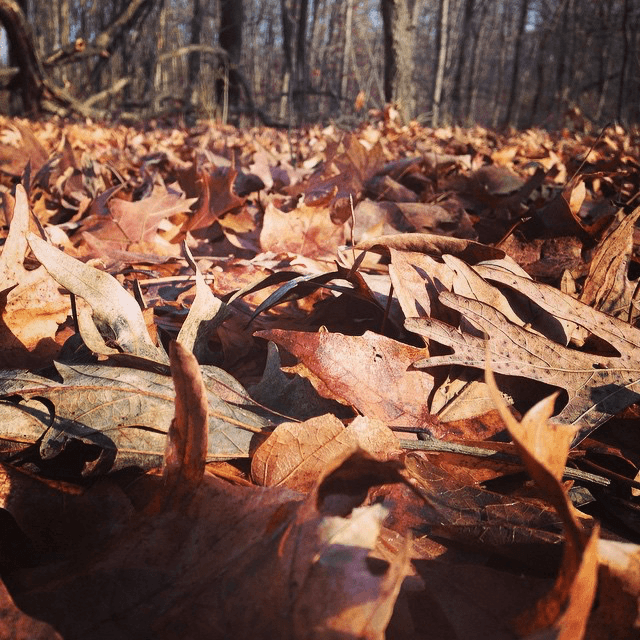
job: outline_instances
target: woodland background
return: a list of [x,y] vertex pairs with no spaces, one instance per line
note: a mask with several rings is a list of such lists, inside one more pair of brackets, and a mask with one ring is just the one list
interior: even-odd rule
[[587,3],[576,0],[343,0],[115,0],[106,3],[87,0],[0,0],[0,20],[10,36],[12,55],[4,46],[3,108],[14,113],[48,111],[138,120],[178,112],[189,118],[212,117],[237,122],[243,116],[258,124],[294,126],[331,119],[348,125],[360,121],[365,111],[396,100],[403,115],[433,126],[451,124],[558,128],[567,124],[566,115],[580,110],[589,121],[602,125],[613,120],[626,124],[638,122],[640,115],[640,0],[599,0]]

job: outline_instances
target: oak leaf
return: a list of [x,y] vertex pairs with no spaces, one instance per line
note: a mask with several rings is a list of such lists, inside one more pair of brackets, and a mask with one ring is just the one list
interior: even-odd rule
[[640,345],[640,331],[624,322],[591,308],[554,288],[502,270],[487,268],[484,277],[512,288],[553,318],[579,325],[608,343],[620,355],[592,354],[568,348],[511,321],[502,313],[483,301],[470,299],[445,290],[438,296],[441,303],[457,311],[477,329],[475,334],[460,330],[434,318],[408,318],[406,328],[454,349],[454,354],[435,356],[414,363],[419,368],[456,364],[479,368],[485,367],[485,340],[478,331],[486,333],[492,366],[497,373],[533,379],[567,390],[569,400],[560,413],[553,418],[555,422],[578,426],[574,445],[622,409],[640,400],[638,349]]

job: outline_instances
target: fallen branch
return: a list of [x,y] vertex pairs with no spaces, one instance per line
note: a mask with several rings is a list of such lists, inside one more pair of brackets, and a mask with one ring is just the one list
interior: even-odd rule
[[133,77],[125,77],[119,79],[114,85],[91,96],[81,103],[82,108],[87,109],[91,108],[95,104],[107,98],[120,92],[129,84],[133,81]]

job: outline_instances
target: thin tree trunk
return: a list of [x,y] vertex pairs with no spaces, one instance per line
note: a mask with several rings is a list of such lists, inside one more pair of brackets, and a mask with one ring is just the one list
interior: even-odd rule
[[283,55],[284,59],[279,116],[281,120],[284,120],[290,107],[289,103],[292,85],[291,80],[293,69],[293,37],[294,19],[292,15],[292,6],[288,5],[286,0],[281,0],[280,4],[281,10],[283,45]]
[[556,74],[555,101],[554,108],[560,112],[564,106],[563,101],[565,100],[566,90],[565,76],[567,52],[567,41],[566,34],[570,28],[569,21],[569,17],[570,1],[563,6],[562,23],[562,37],[557,39],[557,44],[556,55],[557,59]]
[[486,39],[482,37],[487,31],[486,19],[488,12],[489,3],[486,0],[481,4],[480,15],[476,22],[475,28],[471,29],[472,36],[470,45],[471,55],[471,68],[468,76],[466,92],[466,103],[464,111],[465,123],[467,123],[475,121],[475,114],[480,84],[480,63],[483,58],[484,52],[486,48]]
[[60,24],[60,38],[62,47],[70,41],[70,15],[69,0],[60,0],[59,6]]
[[[462,120],[463,113],[462,94],[462,83],[465,61],[469,56],[468,44],[472,42],[472,23],[475,0],[465,0],[459,37],[458,56],[451,97],[452,107],[458,121]],[[473,52],[473,46],[470,51]]]
[[524,34],[529,0],[521,0],[520,11],[518,22],[513,56],[514,60],[511,74],[509,96],[507,103],[507,110],[505,116],[505,124],[512,124],[513,113],[516,105],[516,98],[521,65],[521,53]]
[[629,13],[629,4],[628,0],[624,0],[622,11],[622,33],[623,37],[622,44],[622,56],[620,72],[620,79],[618,89],[618,95],[616,113],[616,118],[619,122],[623,122],[623,114],[625,87],[625,81],[627,73],[627,69],[629,54],[629,33],[628,29]]
[[[162,95],[165,89],[167,82],[167,74],[163,63],[157,60],[155,70],[153,82],[154,90],[154,100],[152,106],[153,111],[157,112],[161,106],[158,102],[158,96]],[[160,10],[158,21],[157,36],[157,52],[158,56],[164,52],[167,35],[167,10],[165,5]]]
[[238,107],[240,102],[242,84],[239,72],[242,50],[242,31],[244,16],[242,0],[220,0],[220,21],[219,44],[227,53],[227,60],[220,65],[219,72],[223,77],[218,79],[217,86],[217,98],[218,104],[222,104],[227,97],[229,106]]
[[305,116],[306,110],[308,83],[308,75],[307,71],[308,67],[306,57],[306,40],[308,16],[308,0],[300,0],[296,40],[295,71],[294,104],[296,109],[298,123],[301,123]]
[[492,106],[492,113],[493,113],[491,125],[496,128],[500,119],[505,72],[506,71],[507,49],[506,44],[507,38],[506,34],[510,16],[509,5],[502,5],[501,11],[496,4],[496,13],[495,17],[497,20],[500,36],[498,45],[500,53],[497,74],[497,85],[496,85],[494,102]]
[[432,127],[438,127],[440,118],[440,110],[443,91],[447,49],[448,45],[449,15],[449,0],[440,0],[438,24],[438,33],[436,49],[438,53],[437,64],[434,82],[432,116]]
[[568,0],[563,0],[556,5],[554,14],[552,20],[548,22],[545,19],[542,36],[539,38],[538,47],[536,58],[536,84],[529,116],[529,126],[531,126],[536,120],[540,118],[541,103],[545,84],[545,72],[547,68],[547,44],[551,35],[557,32],[558,25],[560,16]]
[[[188,80],[187,85],[184,89],[184,99],[186,104],[192,104],[197,93],[196,85],[200,71],[201,59],[201,54],[197,49],[188,54]],[[191,20],[190,41],[190,45],[199,45],[201,41],[201,29],[203,21],[203,14],[201,0],[193,0],[193,11]]]
[[600,54],[598,64],[598,105],[596,110],[595,119],[598,123],[601,120],[609,90],[609,82],[610,66],[613,56],[610,55],[610,48],[611,40],[605,36],[604,25],[608,24],[611,11],[611,5],[607,2],[599,4],[598,18],[601,26],[601,30],[599,34],[599,48]]
[[341,102],[346,98],[347,92],[351,61],[352,45],[352,30],[353,8],[353,0],[346,0],[345,17],[345,36],[342,63],[340,93],[341,105],[345,103]]

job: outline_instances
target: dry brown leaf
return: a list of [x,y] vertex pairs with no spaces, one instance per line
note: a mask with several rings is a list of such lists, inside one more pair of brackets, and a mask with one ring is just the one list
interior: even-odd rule
[[178,342],[189,351],[194,353],[199,362],[206,364],[212,364],[214,357],[209,347],[208,341],[212,337],[215,330],[223,323],[229,312],[225,304],[215,296],[205,281],[205,280],[185,243],[184,248],[186,256],[190,265],[195,271],[196,283],[196,294],[186,319],[181,328],[177,338]]
[[32,170],[35,174],[46,162],[49,155],[35,136],[30,126],[17,120],[13,120],[8,123],[3,118],[0,142],[0,166],[3,171],[17,177],[21,177],[27,164],[30,164]]
[[530,409],[520,422],[513,417],[505,404],[497,387],[487,358],[486,378],[492,397],[507,427],[528,472],[562,519],[566,540],[562,565],[553,589],[538,602],[534,610],[518,616],[517,626],[520,632],[531,633],[553,626],[558,631],[557,637],[563,640],[582,640],[585,635],[588,617],[596,592],[598,524],[588,533],[584,530],[561,482],[570,446],[576,430],[569,426],[548,423],[553,412],[554,396],[549,396]]
[[31,617],[24,613],[15,605],[4,584],[0,583],[0,637],[15,640],[63,640],[62,636],[51,626],[46,623]]
[[351,336],[329,333],[292,332],[277,330],[259,331],[256,335],[275,342],[300,359],[315,375],[319,377],[335,396],[350,404],[368,418],[376,418],[388,425],[424,425],[430,423],[427,400],[433,386],[433,379],[429,375],[410,369],[413,358],[423,355],[423,351],[367,331],[363,336]]
[[634,302],[637,295],[638,283],[628,279],[628,271],[633,249],[633,231],[640,214],[640,206],[630,214],[625,215],[617,226],[601,240],[597,247],[589,268],[589,273],[585,281],[579,299],[586,304],[606,313],[612,315],[632,324],[639,312]]
[[[112,198],[108,203],[111,218],[116,228],[124,234],[123,246],[117,247],[124,249],[129,244],[149,244],[154,243],[160,222],[169,218],[190,212],[191,205],[195,202],[195,198],[186,199],[181,191],[177,191],[174,187],[155,186],[150,196],[132,203],[119,198]],[[109,242],[115,242],[116,238],[109,236]]]
[[[23,610],[55,625],[65,637],[129,639],[136,637],[176,638],[296,638],[325,632],[381,640],[407,568],[407,546],[390,562],[368,561],[387,511],[380,505],[360,507],[370,485],[400,481],[397,464],[377,462],[360,454],[332,463],[305,501],[287,489],[237,487],[203,473],[205,452],[206,410],[190,412],[194,396],[203,397],[194,358],[178,347],[172,350],[171,363],[179,397],[166,456],[165,479],[149,477],[145,484],[129,486],[131,498],[143,508],[130,518],[101,522],[104,539],[97,548],[86,544],[66,554],[59,552],[56,562],[16,568],[3,574],[11,593]],[[10,490],[17,498],[11,506],[27,536],[48,525],[38,521],[38,513],[20,506],[21,482],[16,476]]]
[[399,443],[389,428],[379,421],[359,416],[346,427],[333,415],[328,414],[299,423],[290,422],[279,425],[255,453],[252,459],[252,477],[257,484],[264,486],[285,486],[301,492],[308,492],[317,481],[323,471],[334,459],[346,457],[349,453],[360,449],[379,459],[388,459],[392,453],[399,453]]
[[427,254],[433,257],[439,257],[445,254],[453,255],[472,265],[480,261],[505,258],[505,254],[502,250],[469,240],[432,234],[416,233],[377,237],[358,243],[354,249],[366,251],[373,251],[387,255],[392,248],[401,251],[409,251]]
[[243,205],[246,199],[234,194],[234,182],[238,172],[228,167],[221,167],[210,173],[200,173],[200,182],[202,189],[202,196],[197,210],[187,221],[183,227],[184,231],[194,231],[207,228],[215,222],[218,218],[226,213]]
[[126,291],[114,277],[61,252],[32,233],[28,237],[30,247],[43,266],[57,282],[71,292],[83,298],[92,308],[92,318],[98,329],[111,333],[110,337],[120,351],[161,363],[167,363],[166,353],[151,341],[140,307],[133,297]]
[[312,207],[302,203],[294,210],[287,212],[282,211],[275,207],[273,203],[269,203],[265,210],[262,230],[260,234],[260,243],[263,251],[288,252],[304,255],[315,258],[335,257],[338,247],[344,243],[346,235],[344,225],[337,225],[332,222],[328,210],[323,207]]
[[61,295],[57,284],[43,267],[31,270],[25,268],[24,263],[29,225],[29,206],[26,193],[22,185],[17,185],[13,216],[8,236],[0,257],[0,278],[3,283],[0,288],[0,308],[2,312],[2,321],[0,325],[0,342],[3,348],[0,357],[0,365],[7,368],[32,366],[37,362],[53,357],[61,348],[54,340],[60,325],[64,323],[71,311],[68,297]]
[[640,547],[634,544],[611,540],[599,540],[597,552],[599,564],[597,604],[589,621],[587,637],[591,640],[604,640],[608,638],[616,638],[616,640],[632,640],[638,637],[640,630]]
[[[485,277],[508,286],[521,293],[549,314],[570,323],[575,323],[601,338],[618,352],[620,356],[594,355],[567,348],[510,322],[504,315],[489,305],[445,291],[440,294],[440,301],[460,313],[474,326],[488,335],[492,366],[497,373],[533,379],[566,389],[569,395],[569,401],[555,418],[556,422],[576,425],[579,429],[574,442],[581,440],[616,413],[638,400],[640,396],[635,390],[640,366],[635,363],[640,343],[640,331],[615,318],[606,315],[547,285],[543,285],[499,269],[485,270]],[[405,322],[408,329],[455,349],[453,355],[436,356],[416,363],[417,368],[457,364],[483,368],[485,359],[485,340],[478,335],[464,333],[433,318],[410,319]]]

